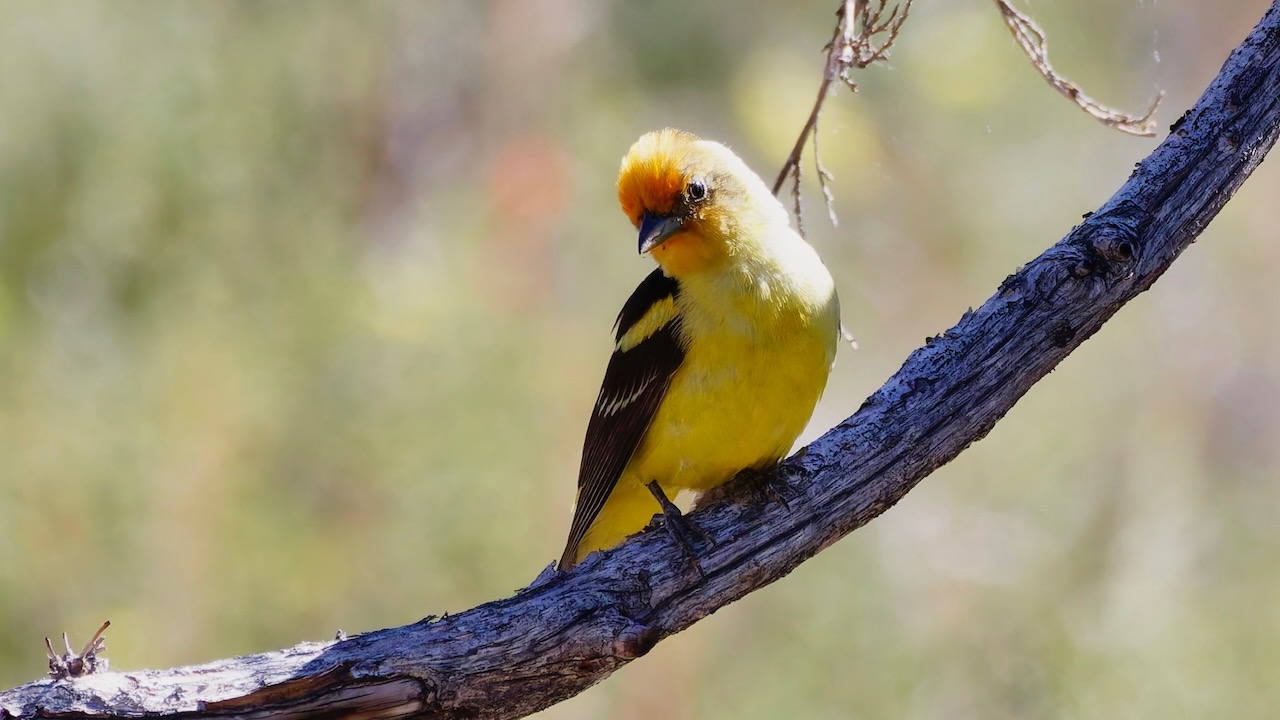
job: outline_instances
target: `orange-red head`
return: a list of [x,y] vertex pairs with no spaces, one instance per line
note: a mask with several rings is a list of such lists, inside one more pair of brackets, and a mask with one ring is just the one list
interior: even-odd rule
[[676,129],[666,129],[642,135],[623,159],[618,180],[618,195],[623,211],[639,231],[639,252],[650,254],[673,278],[716,267],[739,251],[741,244],[752,241],[751,229],[772,222],[788,223],[784,212],[763,182],[725,146]]

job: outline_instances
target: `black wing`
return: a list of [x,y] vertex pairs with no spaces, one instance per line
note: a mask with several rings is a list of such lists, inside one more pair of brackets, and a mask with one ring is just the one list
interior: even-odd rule
[[[579,543],[600,512],[648,428],[686,352],[679,336],[679,318],[675,312],[674,302],[679,292],[678,284],[659,270],[649,274],[624,305],[617,320],[616,347],[608,365],[602,387],[587,428],[578,484],[578,497],[567,543],[559,566],[564,569],[574,565]],[[650,324],[654,328],[643,338],[628,337],[629,331],[644,332]]]

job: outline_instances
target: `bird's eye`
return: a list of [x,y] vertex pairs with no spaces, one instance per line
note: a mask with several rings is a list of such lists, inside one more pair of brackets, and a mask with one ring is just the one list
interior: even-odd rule
[[707,189],[704,183],[699,180],[694,180],[688,184],[686,191],[687,196],[691,202],[698,202],[706,198],[707,193]]

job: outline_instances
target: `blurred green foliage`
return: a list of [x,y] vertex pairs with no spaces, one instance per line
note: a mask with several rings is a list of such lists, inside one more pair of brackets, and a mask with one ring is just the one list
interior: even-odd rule
[[[164,667],[399,624],[508,595],[557,556],[567,524],[582,434],[605,362],[614,312],[648,268],[613,197],[617,160],[641,132],[671,124],[728,142],[770,180],[809,110],[833,16],[831,3],[683,2],[100,3],[0,3],[0,685],[12,686],[42,674],[42,637],[68,630],[80,642],[107,617],[114,667]],[[546,712],[545,718],[800,718],[1261,717],[1279,707],[1280,627],[1280,364],[1276,161],[1271,161],[1154,289],[1133,303],[1027,396],[990,437],[935,474],[891,512],[774,585],[672,639],[598,688]],[[842,225],[833,230],[809,193],[810,237],[831,266],[862,350],[844,351],[807,439],[849,414],[925,337],[941,331],[1111,194],[1153,145],[1099,127],[1047,88],[1014,48],[989,2],[919,3],[889,64],[864,73],[861,92],[834,96],[821,126]],[[1269,3],[1087,2],[1033,5],[1059,69],[1106,103],[1139,110],[1163,87],[1165,126],[1187,108]]]

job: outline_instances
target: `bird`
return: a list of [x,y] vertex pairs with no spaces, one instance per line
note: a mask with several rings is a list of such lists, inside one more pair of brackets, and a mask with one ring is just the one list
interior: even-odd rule
[[784,458],[808,422],[829,378],[842,328],[834,280],[814,249],[791,226],[789,214],[760,177],[725,145],[669,127],[640,136],[622,160],[616,187],[621,208],[638,232],[638,251],[658,263],[623,305],[615,323],[615,344],[586,431],[571,524],[559,568],[567,571],[594,551],[613,547],[646,527],[661,510],[671,531],[678,532],[679,510],[667,499],[682,491],[706,492],[745,472],[766,470]]

